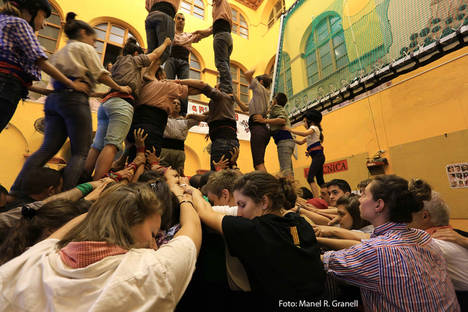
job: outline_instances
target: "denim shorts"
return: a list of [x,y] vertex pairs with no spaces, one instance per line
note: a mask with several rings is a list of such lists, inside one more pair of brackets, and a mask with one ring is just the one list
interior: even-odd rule
[[93,142],[92,147],[98,150],[102,150],[105,145],[112,145],[116,146],[118,150],[122,150],[122,144],[129,131],[132,122],[133,114],[133,106],[123,99],[118,97],[114,97],[101,104],[98,110],[97,119],[98,117],[98,125],[95,137]]

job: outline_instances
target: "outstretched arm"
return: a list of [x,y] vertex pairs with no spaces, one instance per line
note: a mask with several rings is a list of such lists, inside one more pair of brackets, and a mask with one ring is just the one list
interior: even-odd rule
[[287,130],[292,133],[297,135],[305,137],[310,135],[314,133],[316,131],[313,129],[309,129],[305,131],[300,131],[292,129],[289,127],[285,127],[285,130]]
[[208,86],[210,86],[209,85],[201,80],[193,79],[185,79],[181,80],[175,80],[175,82],[180,84],[189,86],[189,87],[201,90]]
[[171,45],[171,41],[169,37],[166,37],[165,41],[157,48],[147,55],[151,63],[159,59],[166,49],[167,47]]
[[251,83],[253,78],[253,74],[255,73],[255,69],[251,69],[253,70],[250,70],[244,73],[244,77],[245,77],[249,84]]
[[195,35],[198,35],[198,40],[200,40],[209,36],[212,34],[213,30],[212,25],[210,28],[203,30],[198,30],[192,33]]

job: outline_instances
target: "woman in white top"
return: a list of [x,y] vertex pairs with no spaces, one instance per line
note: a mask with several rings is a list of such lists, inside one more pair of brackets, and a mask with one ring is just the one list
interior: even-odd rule
[[[201,241],[201,230],[200,221],[192,203],[192,195],[186,194],[178,184],[171,183],[170,188],[180,202],[180,220],[181,228],[172,240],[158,249],[154,237],[159,229],[164,206],[150,187],[144,184],[135,184],[128,186],[118,184],[107,189],[93,205],[87,214],[75,218],[45,240],[33,246],[23,254],[0,267],[0,311],[173,311],[191,279]],[[202,196],[196,192],[193,197]]]
[[[288,128],[287,130],[294,134],[305,137],[302,141],[295,140],[296,143],[301,145],[307,142],[307,151],[306,155],[311,157],[312,161],[308,173],[307,180],[310,185],[314,198],[319,198],[320,194],[320,186],[324,184],[323,171],[323,166],[325,159],[322,144],[324,138],[322,132],[321,122],[322,118],[322,114],[318,111],[314,109],[310,109],[305,113],[303,121],[307,131],[299,131]],[[316,178],[318,186],[314,183],[314,177]]]
[[[44,140],[40,148],[27,159],[11,190],[15,192],[21,192],[21,185],[24,178],[32,169],[44,166],[61,148],[68,137],[70,138],[71,152],[71,157],[64,171],[63,182],[64,191],[70,189],[77,185],[84,168],[85,162],[92,140],[92,121],[88,98],[87,94],[71,90],[68,86],[57,80],[53,80],[54,92],[47,97],[44,107],[45,119],[45,129]],[[90,25],[83,21],[75,19],[76,13],[68,12],[64,31],[69,39],[66,46],[54,54],[51,58],[51,63],[66,76],[73,81],[81,81],[86,83],[92,91],[98,82],[103,83],[115,90],[128,94],[132,92],[131,87],[118,85],[111,77],[109,72],[104,68],[94,47],[96,39],[96,32]]]

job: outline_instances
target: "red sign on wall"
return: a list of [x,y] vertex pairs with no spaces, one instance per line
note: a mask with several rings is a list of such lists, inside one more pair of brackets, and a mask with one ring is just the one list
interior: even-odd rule
[[[323,168],[324,174],[329,174],[338,172],[347,171],[348,170],[348,166],[346,158],[345,160],[335,161],[337,162],[325,163],[323,166]],[[305,177],[307,177],[309,170],[309,168],[305,168],[304,171]]]

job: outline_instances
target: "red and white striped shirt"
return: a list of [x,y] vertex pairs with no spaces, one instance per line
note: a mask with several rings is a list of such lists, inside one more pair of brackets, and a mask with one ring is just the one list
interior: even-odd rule
[[453,286],[447,273],[445,261],[440,249],[426,232],[410,228],[405,224],[394,223],[390,222],[377,227],[369,240],[363,240],[361,244],[339,251],[326,252],[323,259],[325,270],[350,284],[360,287],[365,311],[460,311]]

